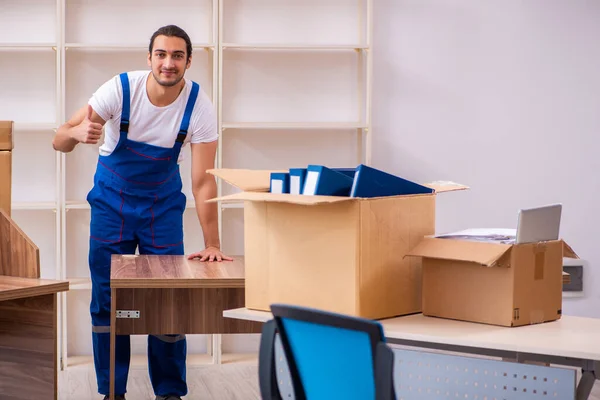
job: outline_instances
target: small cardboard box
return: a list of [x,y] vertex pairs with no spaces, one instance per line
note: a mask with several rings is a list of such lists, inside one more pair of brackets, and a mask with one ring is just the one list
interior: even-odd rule
[[13,121],[0,121],[0,151],[10,151],[14,148],[13,133]]
[[427,237],[407,253],[408,258],[422,258],[423,277],[422,282],[423,298],[422,311],[425,316],[438,317],[512,327],[547,322],[560,319],[562,312],[563,257],[578,258],[569,245],[562,240],[523,244],[507,244]]
[[428,185],[435,190],[433,194],[371,198],[366,199],[337,196],[315,196],[269,193],[270,171],[220,169],[207,171],[243,191],[209,201],[244,202],[245,272],[246,308],[268,311],[272,303],[281,302],[368,318],[378,319],[421,312],[421,268],[419,259],[404,259],[404,255],[425,236],[435,232],[435,203],[436,193],[467,188],[456,184]]

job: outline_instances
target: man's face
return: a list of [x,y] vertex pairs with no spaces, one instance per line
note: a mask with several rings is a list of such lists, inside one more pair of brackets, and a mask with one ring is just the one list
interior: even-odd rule
[[186,41],[178,37],[169,37],[162,35],[155,37],[152,53],[148,57],[148,65],[151,67],[154,78],[160,85],[167,86],[174,86],[184,78],[185,70],[190,67],[191,59],[187,61]]

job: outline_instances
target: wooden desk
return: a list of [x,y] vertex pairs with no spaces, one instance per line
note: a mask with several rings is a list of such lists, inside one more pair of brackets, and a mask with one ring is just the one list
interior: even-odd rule
[[18,399],[57,399],[57,293],[69,289],[69,282],[52,281],[40,279],[0,276],[0,398]]
[[168,334],[214,334],[261,333],[262,324],[254,321],[234,320],[223,317],[223,312],[228,309],[243,307],[245,303],[245,282],[243,257],[236,257],[234,261],[205,263],[197,260],[187,260],[186,256],[128,255],[113,255],[111,262],[111,326],[115,328],[111,330],[110,378],[110,396],[114,400],[115,347],[116,335],[145,334],[161,335]]

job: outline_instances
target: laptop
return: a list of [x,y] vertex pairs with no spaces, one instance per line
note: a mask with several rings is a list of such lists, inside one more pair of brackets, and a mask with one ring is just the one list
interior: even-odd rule
[[553,204],[539,207],[519,210],[518,215],[517,229],[471,229],[445,234],[434,236],[437,238],[476,241],[492,243],[511,244],[517,244],[548,241],[558,240],[560,227],[562,208],[562,204]]
[[516,234],[516,244],[558,240],[559,236],[562,208],[562,204],[553,204],[545,206],[520,210],[518,216],[518,224]]

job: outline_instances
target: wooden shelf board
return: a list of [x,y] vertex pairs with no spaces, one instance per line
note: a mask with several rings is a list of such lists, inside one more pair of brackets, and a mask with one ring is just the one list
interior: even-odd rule
[[[66,201],[66,209],[71,210],[71,209],[84,210],[89,210],[90,208],[89,204],[84,201]],[[226,204],[228,205],[223,204],[223,209],[232,208],[243,208],[243,203],[236,203],[234,204]],[[195,202],[192,200],[188,200],[186,204],[186,209],[195,209]]]
[[[70,43],[65,43],[65,47],[68,51],[68,49],[82,50],[95,51],[113,51],[136,50],[148,50],[148,43],[86,43],[72,42]],[[192,45],[193,49],[211,48],[211,49],[215,47],[215,45],[210,43],[194,43]]]
[[0,42],[0,51],[30,51],[51,50],[55,50],[57,44],[50,42],[46,43],[40,42],[35,42],[27,43],[29,42],[15,43],[4,43]]
[[[239,202],[241,203],[225,203],[221,204],[221,208],[224,209],[243,209],[243,203]],[[188,200],[186,204],[186,208],[189,209],[194,209],[196,208],[194,200]]]
[[223,129],[358,129],[365,128],[365,124],[357,122],[224,122],[222,126]]
[[12,210],[56,210],[56,203],[52,202],[13,202],[11,206]]
[[356,44],[321,44],[299,43],[254,43],[256,44],[248,43],[223,43],[222,45],[223,49],[233,49],[264,50],[291,50],[298,51],[302,50],[307,51],[323,51],[356,50],[361,50],[368,49],[368,46]]
[[38,123],[22,122],[16,121],[13,128],[14,132],[32,132],[51,131],[55,131],[57,127],[57,124],[52,122],[42,122]]
[[65,205],[66,210],[75,209],[90,209],[90,204],[85,201],[67,201]]

